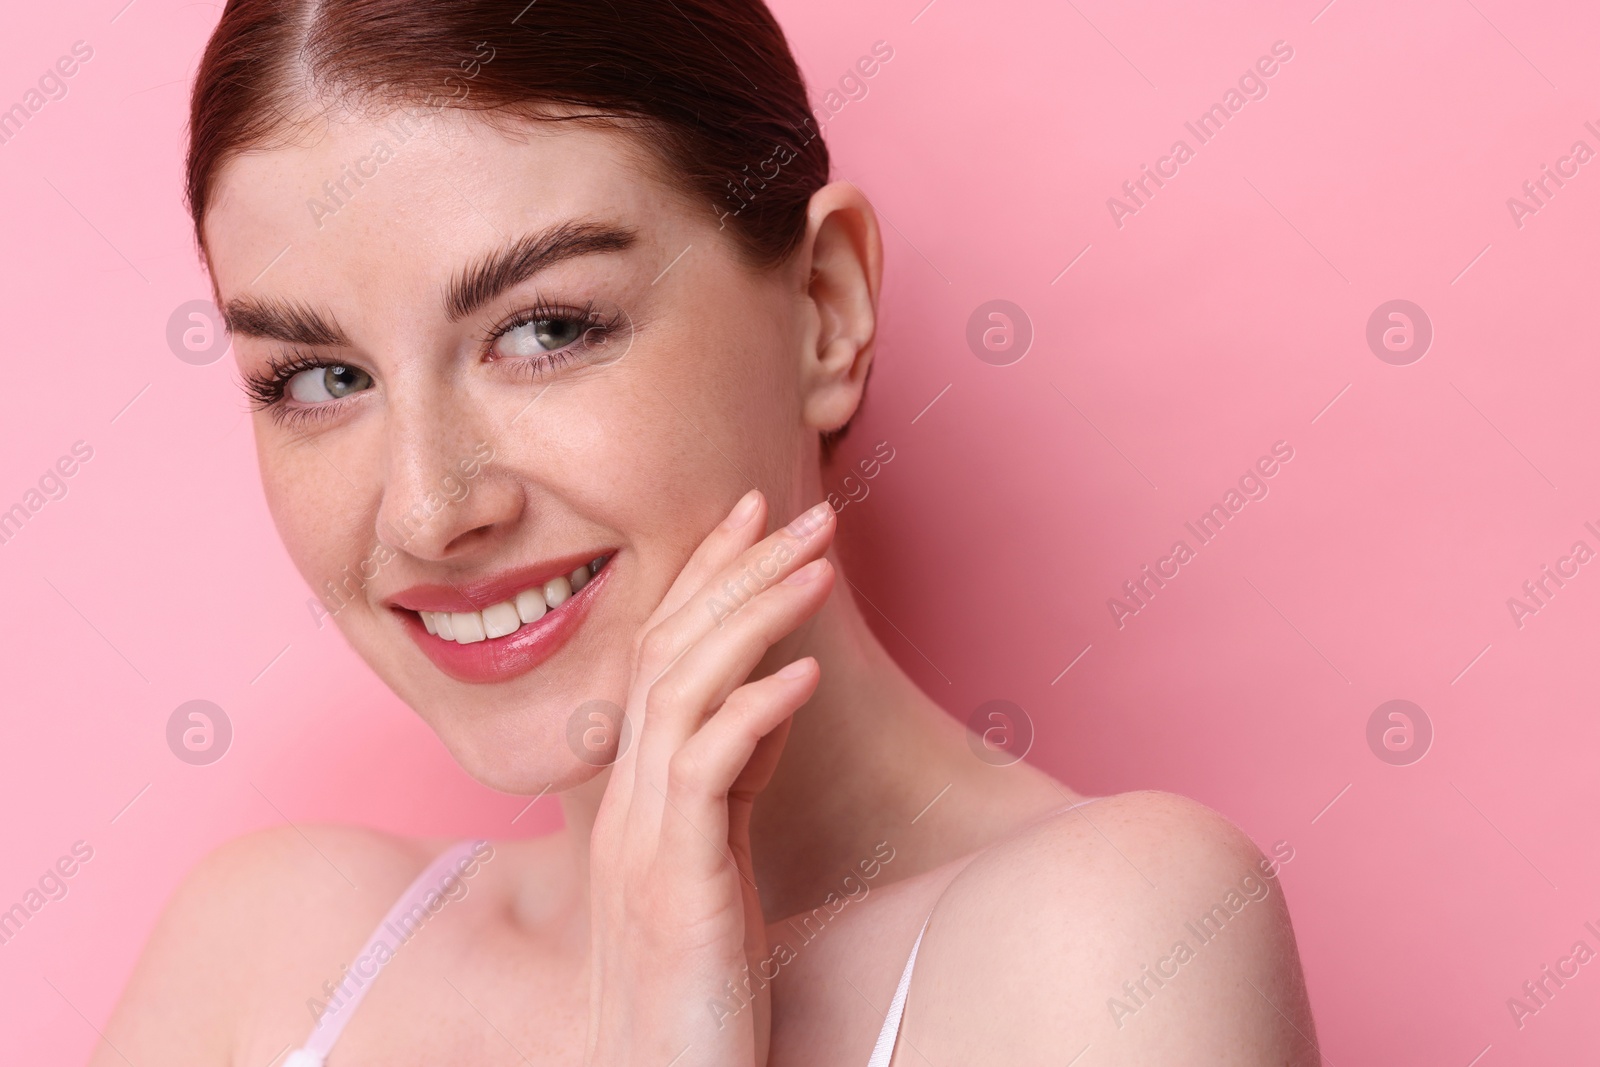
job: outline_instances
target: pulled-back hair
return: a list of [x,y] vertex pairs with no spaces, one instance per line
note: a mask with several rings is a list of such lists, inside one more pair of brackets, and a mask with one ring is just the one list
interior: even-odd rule
[[804,237],[807,200],[828,181],[829,153],[811,118],[805,87],[780,27],[760,0],[228,0],[199,66],[191,101],[185,194],[201,256],[206,257],[203,222],[219,167],[237,154],[287,145],[320,105],[433,110],[448,107],[518,117],[601,123],[630,130],[654,151],[666,181],[714,210],[750,264],[763,268],[783,261]]

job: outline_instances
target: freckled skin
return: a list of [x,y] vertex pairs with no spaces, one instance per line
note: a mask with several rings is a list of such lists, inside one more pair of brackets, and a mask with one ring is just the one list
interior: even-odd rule
[[[567,745],[567,719],[586,700],[626,702],[639,633],[695,551],[750,487],[762,490],[767,530],[788,522],[853,468],[866,446],[825,471],[817,441],[855,414],[875,347],[883,248],[873,208],[849,182],[834,182],[812,195],[802,244],[784,265],[758,272],[740,260],[714,210],[658,179],[654,157],[622,133],[534,123],[503,130],[466,113],[442,112],[319,221],[306,203],[385,135],[384,117],[335,116],[291,146],[234,158],[220,172],[205,228],[219,305],[245,296],[313,307],[335,320],[351,343],[311,354],[362,371],[372,382],[306,420],[303,403],[254,415],[261,477],[276,527],[312,590],[381,553],[387,561],[334,620],[353,647],[480,782],[514,794],[559,793],[565,829],[522,841],[508,825],[470,887],[385,967],[333,1052],[340,1065],[585,1063],[596,898],[612,887],[591,875],[591,844],[632,840],[595,829],[612,772],[579,760]],[[1060,1063],[1091,1042],[1095,1065],[1315,1064],[1314,1031],[1282,891],[1248,907],[1132,1021],[1115,1027],[1105,1004],[1261,859],[1253,843],[1213,811],[1165,793],[1124,793],[1067,814],[1048,814],[1083,797],[1024,762],[1000,768],[974,757],[965,728],[909,679],[873,634],[841,570],[804,623],[777,635],[750,679],[812,656],[821,680],[791,721],[771,779],[748,812],[747,850],[769,946],[789,946],[771,989],[769,1067],[866,1062],[916,932],[929,917],[894,1063]],[[90,1063],[212,1066],[272,1062],[310,1032],[308,1001],[339,975],[393,899],[448,841],[407,839],[353,827],[302,825],[247,834],[198,863],[165,910]],[[465,580],[588,551],[615,552],[606,586],[572,639],[530,673],[490,685],[453,681],[419,650],[385,600],[410,585]],[[441,304],[446,285],[467,266],[526,232],[573,220],[609,223],[637,231],[632,248],[564,261],[453,323]],[[505,345],[486,359],[486,335],[518,310],[582,307],[625,321],[621,346],[530,379]],[[494,457],[407,539],[394,535],[408,513],[460,484],[460,467],[487,443]],[[258,377],[286,345],[236,333],[240,373]],[[644,968],[632,1003],[651,1007],[675,995]],[[820,909],[835,916],[814,940],[794,932]],[[886,454],[914,464],[915,447],[897,440]]]
[[[690,210],[667,186],[641,177],[618,136],[597,131],[531,129],[523,137],[501,136],[447,111],[410,142],[317,227],[305,200],[324,196],[316,179],[367,153],[383,131],[364,123],[333,123],[309,146],[235,160],[206,225],[219,292],[272,296],[329,308],[356,347],[329,353],[369,372],[377,386],[309,429],[280,426],[265,411],[254,416],[261,472],[274,519],[294,562],[314,590],[390,541],[409,510],[445,488],[480,442],[490,442],[495,459],[470,484],[469,496],[432,517],[335,621],[356,650],[437,732],[469,772],[501,789],[534,793],[553,781],[561,789],[595,770],[572,759],[564,741],[567,716],[587,699],[623,699],[632,637],[698,542],[754,480],[792,513],[816,497],[806,452],[797,350],[808,325],[794,271],[759,275],[742,266],[711,210]],[[443,676],[404,636],[383,598],[410,585],[587,550],[619,549],[609,594],[567,650],[533,672],[503,684],[465,687]],[[575,217],[613,222],[642,231],[634,249],[568,260],[457,324],[446,321],[440,295],[459,267],[521,234]],[[621,361],[561,367],[537,380],[482,359],[481,338],[511,313],[543,303],[580,310],[589,300],[632,323],[612,343],[628,346]],[[258,368],[282,343],[243,336],[234,345],[242,371]],[[250,282],[286,243],[291,249],[252,286]]]

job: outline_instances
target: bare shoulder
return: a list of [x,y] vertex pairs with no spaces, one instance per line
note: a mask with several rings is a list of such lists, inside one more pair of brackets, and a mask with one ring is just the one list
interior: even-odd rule
[[1317,1064],[1314,1032],[1287,906],[1277,874],[1294,857],[1291,843],[1275,842],[1267,854],[1226,818],[1196,802],[1164,792],[1135,792],[1108,797],[1039,821],[978,855],[951,881],[934,909],[919,956],[904,1023],[906,1041],[936,1062],[1005,1063],[1067,1060],[1092,1045],[1094,1064]]
[[131,1061],[214,1066],[231,1062],[237,1023],[243,1013],[256,1010],[264,991],[303,988],[314,992],[333,966],[363,941],[374,921],[444,845],[443,841],[401,838],[365,829],[330,824],[258,830],[223,844],[197,862],[170,897],[151,934],[91,1062],[96,1067]]

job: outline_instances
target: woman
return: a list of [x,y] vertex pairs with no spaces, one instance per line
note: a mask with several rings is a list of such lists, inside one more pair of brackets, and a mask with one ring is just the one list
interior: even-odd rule
[[975,758],[970,735],[902,674],[866,625],[832,556],[836,516],[823,500],[822,461],[860,403],[875,344],[882,248],[873,208],[850,183],[828,180],[828,159],[783,35],[759,0],[233,0],[209,43],[194,91],[187,187],[197,235],[251,397],[265,494],[289,553],[347,639],[479,781],[508,793],[559,795],[566,829],[538,839],[459,843],[406,840],[344,826],[258,832],[201,862],[170,903],[92,1062],[184,1064],[774,1064],[1314,1064],[1313,1026],[1275,867],[1230,823],[1197,804],[1156,792],[1087,799],[1025,764]]

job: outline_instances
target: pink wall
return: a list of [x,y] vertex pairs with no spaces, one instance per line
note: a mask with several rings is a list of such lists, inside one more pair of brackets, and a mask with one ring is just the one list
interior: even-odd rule
[[[1264,844],[1286,838],[1297,851],[1284,870],[1326,1055],[1334,1063],[1566,1063],[1596,1047],[1600,967],[1588,967],[1519,1030],[1505,1001],[1600,923],[1600,864],[1594,852],[1600,563],[1587,564],[1519,627],[1507,600],[1580,541],[1600,550],[1593,242],[1600,229],[1600,161],[1559,163],[1578,139],[1600,152],[1600,19],[1589,4],[1346,0],[1277,4],[784,0],[777,6],[819,98],[881,39],[894,55],[827,124],[839,171],[865,188],[889,222],[885,333],[867,412],[842,449],[847,464],[887,439],[896,456],[841,515],[849,555],[891,650],[957,715],[998,696],[1026,707],[1039,732],[1033,758],[1086,791],[1168,788],[1221,808]],[[181,0],[18,5],[0,39],[0,106],[9,105],[81,39],[94,54],[0,151],[7,387],[0,391],[0,509],[18,501],[79,440],[94,454],[0,551],[6,639],[0,907],[19,899],[79,839],[94,856],[0,953],[0,1061],[70,1063],[86,1055],[165,896],[196,857],[231,835],[284,820],[353,820],[403,832],[511,835],[549,827],[555,808],[489,792],[468,779],[330,631],[317,632],[264,508],[229,359],[198,367],[175,358],[164,336],[173,309],[205,294],[178,197],[187,83],[217,8]],[[236,736],[223,762],[197,768],[173,758],[164,730],[175,707],[196,698],[224,707]],[[1001,367],[977,358],[965,339],[974,310],[997,298],[1022,308],[1034,335],[1024,359]],[[1423,359],[1397,366],[1368,347],[1368,317],[1396,298],[1422,307],[1434,333]],[[1420,706],[1434,734],[1426,759],[1396,766],[1368,745],[1368,719],[1393,698]],[[1282,440],[1294,451],[1211,544],[1184,529]],[[1207,144],[1185,128],[1281,40],[1294,52]],[[1118,625],[1106,602],[1183,538],[1196,550],[1145,606]],[[1577,172],[1534,213],[1507,207],[1545,163]],[[1144,163],[1173,175],[1131,214],[1107,206]],[[1193,158],[1159,164],[1181,137]]]

